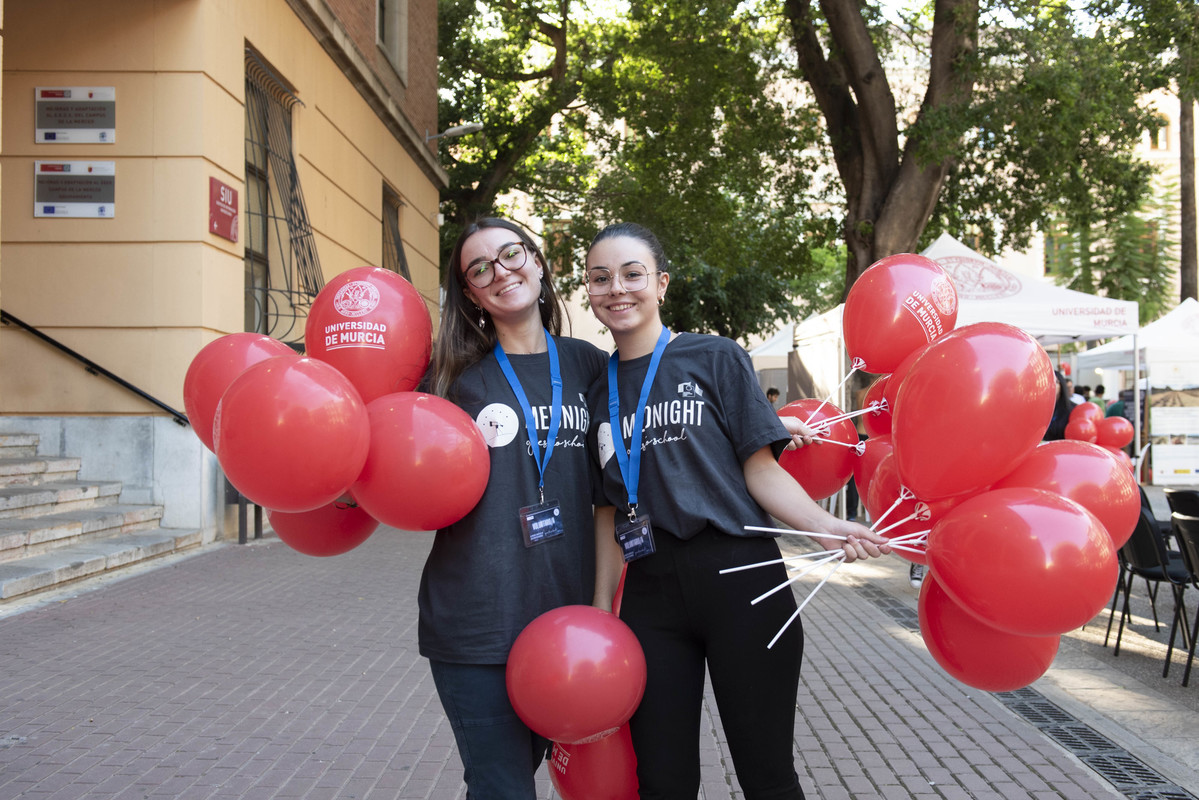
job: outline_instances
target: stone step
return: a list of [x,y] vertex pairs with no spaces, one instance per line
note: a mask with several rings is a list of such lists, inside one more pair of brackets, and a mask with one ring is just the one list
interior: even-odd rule
[[101,538],[86,538],[70,546],[0,564],[0,603],[8,599],[63,586],[72,582],[127,568],[145,561],[196,547],[202,543],[202,533],[196,530],[156,528]]
[[12,433],[0,433],[0,456],[7,457],[31,457],[36,455],[40,440],[40,436],[36,434]]
[[33,455],[15,457],[5,456],[0,450],[0,486],[27,486],[59,481],[75,480],[81,463],[80,458],[39,456]]
[[45,483],[32,486],[0,486],[0,518],[31,517],[115,504],[123,486],[120,481],[85,481],[69,480]]
[[113,504],[89,509],[83,509],[34,517],[19,517],[0,519],[0,563],[41,554],[57,548],[74,545],[87,538],[99,538],[158,527],[163,511],[162,506]]

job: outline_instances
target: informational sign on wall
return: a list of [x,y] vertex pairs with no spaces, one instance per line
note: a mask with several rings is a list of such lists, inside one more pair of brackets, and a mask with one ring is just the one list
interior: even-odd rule
[[89,218],[111,218],[115,216],[115,161],[34,161],[34,217]]
[[214,177],[210,177],[209,184],[209,230],[212,234],[220,236],[234,242],[238,242],[238,191]]
[[116,111],[115,87],[35,87],[35,144],[115,143]]

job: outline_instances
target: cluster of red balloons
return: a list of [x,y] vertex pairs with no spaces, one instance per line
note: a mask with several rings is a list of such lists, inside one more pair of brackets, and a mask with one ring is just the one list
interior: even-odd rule
[[442,398],[414,391],[428,365],[431,349],[431,321],[423,299],[407,280],[388,270],[367,266],[346,271],[329,282],[315,298],[305,327],[304,357],[279,340],[256,333],[231,333],[204,346],[190,364],[184,382],[184,405],[198,438],[215,453],[230,483],[249,500],[267,509],[268,519],[281,539],[298,551],[319,557],[340,554],[360,545],[382,523],[407,530],[432,530],[460,519],[477,503],[488,480],[489,460],[485,442],[468,414]]
[[555,742],[550,771],[552,783],[565,800],[601,798],[620,800],[637,797],[636,762],[626,724],[642,699],[646,683],[646,661],[636,635],[614,614],[591,606],[569,605],[548,611],[530,622],[516,639],[509,654],[506,670],[507,691],[514,710],[530,729]]
[[[956,293],[947,274],[932,260],[906,253],[884,259],[868,268],[849,291],[843,314],[844,341],[855,368],[880,375],[866,390],[862,420],[868,438],[855,450],[825,443],[798,451],[840,451],[808,455],[804,468],[789,470],[817,499],[831,495],[827,475],[820,484],[810,469],[849,453],[849,468],[876,529],[897,542],[897,555],[930,566],[918,601],[922,635],[935,661],[958,680],[982,690],[1001,691],[1024,687],[1044,674],[1057,651],[1059,635],[1085,623],[1103,609],[1118,580],[1116,552],[1134,529],[1141,502],[1133,476],[1111,448],[1127,444],[1123,427],[1114,421],[1102,441],[1093,421],[1094,439],[1041,442],[1053,413],[1057,384],[1048,355],[1029,334],[1013,326],[989,321],[956,329]],[[912,545],[921,532],[927,532],[926,544]],[[1080,406],[1076,415],[1095,413]]]
[[1132,423],[1123,417],[1105,417],[1103,409],[1097,404],[1087,401],[1075,406],[1071,411],[1065,430],[1065,439],[1094,443],[1113,453],[1130,471],[1134,469],[1132,461],[1124,448],[1133,441],[1135,431]]

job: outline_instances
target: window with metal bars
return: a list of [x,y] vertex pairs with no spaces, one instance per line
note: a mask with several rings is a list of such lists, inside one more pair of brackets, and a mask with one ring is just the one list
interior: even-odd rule
[[292,150],[292,108],[300,101],[259,55],[247,47],[245,55],[245,146],[247,238],[245,242],[246,330],[264,333],[285,341],[302,338],[306,311],[325,284]]
[[385,185],[383,191],[382,232],[383,267],[399,274],[411,283],[411,277],[400,232],[400,215],[403,202],[395,191]]

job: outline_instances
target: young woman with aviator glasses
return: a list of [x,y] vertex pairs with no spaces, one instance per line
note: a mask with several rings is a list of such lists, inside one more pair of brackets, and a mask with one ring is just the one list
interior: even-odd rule
[[561,335],[564,311],[541,252],[523,227],[507,220],[488,217],[467,226],[456,243],[443,277],[445,303],[426,387],[455,403],[473,417],[489,445],[490,479],[481,501],[464,519],[436,533],[419,589],[419,648],[429,660],[435,685],[454,732],[471,800],[535,798],[534,773],[547,754],[549,742],[531,732],[512,711],[505,686],[505,664],[514,639],[534,617],[562,605],[588,603],[592,600],[595,563],[593,493],[600,498],[594,462],[585,446],[590,418],[583,397],[604,367],[606,354],[590,344]]

